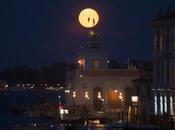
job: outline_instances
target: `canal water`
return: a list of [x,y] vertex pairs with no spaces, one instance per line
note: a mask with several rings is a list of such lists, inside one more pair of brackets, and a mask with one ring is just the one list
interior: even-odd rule
[[[121,128],[123,127],[117,127],[113,125],[102,125],[104,124],[96,125],[90,125],[86,126],[80,125],[72,125],[71,127],[70,123],[68,127],[68,125],[60,124],[54,125],[56,124],[52,124],[52,122],[47,120],[47,121],[35,118],[31,118],[29,117],[16,114],[14,114],[9,111],[11,107],[17,104],[21,105],[22,104],[26,105],[29,102],[36,96],[36,94],[32,92],[15,92],[11,93],[7,92],[9,93],[0,93],[0,130],[12,130],[17,124],[19,127],[28,126],[26,125],[36,124],[35,128],[39,126],[39,124],[47,124],[46,128],[49,130],[125,130]],[[41,130],[43,129],[38,129]],[[51,95],[50,93],[49,95]]]

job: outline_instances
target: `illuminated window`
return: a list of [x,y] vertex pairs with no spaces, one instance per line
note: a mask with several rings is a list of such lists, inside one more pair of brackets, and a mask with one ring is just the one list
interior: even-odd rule
[[102,102],[101,98],[103,97],[102,90],[101,88],[97,87],[96,86],[93,90],[93,106],[95,110],[101,111],[102,109]]

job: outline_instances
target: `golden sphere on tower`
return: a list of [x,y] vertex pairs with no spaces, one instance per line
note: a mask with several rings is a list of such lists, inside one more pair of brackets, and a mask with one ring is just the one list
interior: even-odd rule
[[97,12],[93,9],[89,8],[85,8],[87,9],[82,10],[79,15],[79,18],[78,18],[81,25],[87,28],[91,28],[96,26],[99,20],[99,16]]

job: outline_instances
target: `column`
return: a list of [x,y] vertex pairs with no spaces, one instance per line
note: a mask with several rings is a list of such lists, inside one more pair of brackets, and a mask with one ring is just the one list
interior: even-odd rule
[[174,97],[170,96],[170,114],[173,115],[174,114],[173,107],[173,98]]
[[167,113],[167,97],[165,93],[164,96],[164,113]]
[[161,93],[160,98],[160,114],[163,114],[163,97]]
[[158,95],[154,94],[154,113],[157,114],[157,96]]

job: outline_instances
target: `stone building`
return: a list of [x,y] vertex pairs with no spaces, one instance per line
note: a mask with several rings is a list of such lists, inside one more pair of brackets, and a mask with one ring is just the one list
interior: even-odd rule
[[[70,108],[71,109],[75,108],[79,109],[83,107],[86,107],[88,112],[92,115],[95,115],[99,113],[109,113],[107,114],[109,117],[110,113],[116,112],[120,112],[126,110],[128,109],[124,107],[125,101],[125,97],[127,97],[128,96],[123,94],[126,88],[132,85],[132,80],[138,78],[139,78],[140,74],[139,70],[135,68],[119,69],[108,69],[108,63],[111,61],[108,61],[108,54],[106,50],[101,46],[97,39],[96,33],[91,33],[89,42],[88,47],[84,48],[80,51],[77,59],[78,69],[67,73],[67,102],[66,106]],[[116,114],[111,114],[116,117]]]
[[159,14],[154,20],[154,55],[153,59],[154,63],[153,72],[154,72],[153,83],[154,103],[154,113],[157,114],[165,114],[165,113],[173,115],[174,113],[174,100],[175,80],[175,11],[169,10],[165,13],[163,13],[159,12]]

